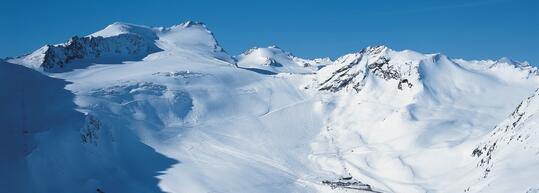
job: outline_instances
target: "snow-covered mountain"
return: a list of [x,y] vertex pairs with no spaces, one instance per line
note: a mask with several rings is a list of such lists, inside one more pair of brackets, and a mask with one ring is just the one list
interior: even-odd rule
[[259,72],[266,72],[270,74],[275,73],[313,73],[319,69],[333,62],[328,58],[322,58],[310,60],[297,57],[289,53],[284,51],[276,46],[271,46],[266,48],[258,48],[256,47],[249,50],[236,57],[237,59],[237,65],[244,68],[253,70],[257,70]]
[[58,69],[54,67],[64,68],[68,63],[79,63],[77,67],[84,67],[84,64],[93,63],[120,63],[124,61],[128,61],[139,60],[151,54],[162,50],[162,48],[176,49],[182,47],[197,50],[203,53],[209,54],[213,57],[230,62],[232,59],[224,51],[213,37],[213,34],[201,23],[189,21],[178,25],[167,28],[152,28],[144,26],[122,23],[119,22],[111,24],[104,29],[90,35],[83,37],[74,36],[66,43],[55,45],[47,45],[30,54],[9,60],[10,62],[25,65],[33,68],[47,70]]
[[30,54],[8,60],[0,65],[2,97],[2,137],[1,186],[13,192],[313,192],[538,192],[539,184],[536,169],[539,162],[534,114],[538,111],[535,91],[539,86],[539,78],[536,67],[507,59],[475,61],[450,58],[442,54],[424,54],[408,50],[396,51],[384,46],[369,47],[335,59],[302,59],[275,46],[251,49],[237,56],[231,56],[221,48],[213,35],[203,23],[186,22],[172,27],[149,27],[117,22],[91,35],[73,38],[66,43],[46,46]]

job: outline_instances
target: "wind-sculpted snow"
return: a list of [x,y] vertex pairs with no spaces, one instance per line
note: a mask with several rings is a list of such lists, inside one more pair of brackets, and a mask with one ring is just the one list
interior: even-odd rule
[[[230,57],[203,23],[187,22],[171,27],[149,27],[130,24],[116,23],[87,37],[77,39],[73,44],[91,45],[94,40],[98,48],[135,47],[146,51],[145,42],[160,49],[139,55],[121,51],[117,61],[100,61],[93,52],[87,52],[62,64],[63,58],[51,62],[52,68],[34,75],[55,77],[54,81],[39,81],[34,87],[48,85],[44,92],[57,97],[36,97],[30,115],[42,118],[32,122],[40,132],[27,137],[22,133],[6,135],[2,151],[14,153],[9,156],[23,161],[14,163],[31,165],[12,179],[9,188],[19,188],[23,192],[142,192],[387,192],[395,193],[456,192],[536,192],[537,142],[535,138],[535,96],[528,99],[508,118],[521,101],[539,87],[537,69],[531,65],[506,59],[479,61],[454,59],[441,54],[424,54],[408,50],[396,51],[384,46],[370,47],[335,59],[302,59],[275,46],[251,49],[238,56]],[[43,48],[33,54],[9,60],[39,70],[39,56],[47,50]],[[25,117],[17,111],[19,103],[3,102],[6,120],[20,120]],[[110,39],[128,37],[147,39],[136,45]],[[8,93],[17,93],[20,88],[6,80],[3,85]],[[40,129],[52,123],[59,123],[58,129]],[[72,112],[76,118],[67,118],[60,112]],[[4,95],[11,98],[5,101],[18,99],[20,95]],[[2,182],[12,176],[1,173]],[[1,168],[13,168],[4,163]],[[55,159],[68,155],[69,159]],[[24,73],[21,77],[33,77]],[[53,177],[42,177],[46,173]],[[63,111],[53,113],[57,108]]]

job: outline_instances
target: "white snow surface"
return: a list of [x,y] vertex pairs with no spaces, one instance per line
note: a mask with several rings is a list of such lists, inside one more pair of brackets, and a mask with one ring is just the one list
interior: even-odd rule
[[[302,59],[273,46],[266,48],[254,48],[238,56],[229,56],[220,46],[205,25],[197,22],[187,22],[173,27],[157,28],[121,23],[115,23],[87,37],[115,38],[127,33],[150,40],[160,50],[146,53],[134,61],[127,51],[113,60],[97,57],[78,59],[45,71],[42,66],[44,49],[0,64],[2,118],[0,179],[2,187],[9,192],[172,192],[176,193],[211,192],[386,192],[392,193],[457,192],[539,192],[539,167],[536,113],[539,109],[535,98],[527,99],[539,86],[536,68],[528,64],[508,60],[470,61],[450,58],[442,54],[424,54],[408,50],[396,51],[383,46],[370,47],[335,59]],[[478,165],[485,156],[472,156],[474,149],[491,146],[497,140],[507,144],[496,149],[488,165]],[[322,181],[337,181],[348,176],[371,187],[363,190],[329,186]],[[515,113],[526,112],[525,118],[510,133],[499,132],[514,119]],[[123,44],[115,45],[130,50],[134,44]],[[513,136],[527,140],[507,142]],[[486,167],[492,170],[484,177]]]

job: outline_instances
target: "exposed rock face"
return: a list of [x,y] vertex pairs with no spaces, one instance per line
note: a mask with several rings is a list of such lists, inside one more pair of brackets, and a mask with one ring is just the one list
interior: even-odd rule
[[98,145],[99,136],[99,132],[101,128],[101,124],[99,120],[95,117],[89,114],[86,117],[85,124],[83,128],[81,130],[81,140],[83,144],[91,144]]
[[494,165],[500,151],[506,151],[507,147],[514,145],[524,148],[536,148],[538,147],[528,146],[528,141],[536,137],[536,131],[534,131],[534,119],[538,111],[539,113],[539,90],[536,90],[536,92],[518,105],[516,109],[509,117],[496,127],[486,141],[477,146],[472,152],[472,156],[477,157],[479,160],[476,166],[484,168],[484,178],[488,177],[489,174],[494,166]]
[[343,177],[336,180],[326,180],[322,181],[322,184],[325,185],[329,186],[333,189],[342,189],[355,191],[374,192],[376,193],[378,191],[374,191],[369,184],[366,184],[353,178],[354,177]]
[[[325,90],[333,92],[336,92],[350,85],[353,89],[359,92],[364,85],[364,81],[366,77],[366,69],[358,65],[362,58],[359,54],[358,58],[354,59],[332,73],[331,77],[322,82],[320,86],[319,90]],[[342,60],[344,59],[340,59],[335,62]]]
[[134,34],[118,34],[120,35],[109,37],[95,37],[91,36],[87,37],[72,37],[67,43],[58,45],[46,45],[47,48],[44,53],[41,65],[45,70],[57,67],[61,67],[75,60],[80,59],[116,58],[121,57],[124,59],[140,59],[149,54],[160,50],[153,42],[153,40]]
[[387,81],[394,80],[398,80],[396,87],[400,90],[407,88],[411,88],[414,84],[412,80],[419,80],[419,74],[417,65],[419,61],[411,61],[402,63],[401,61],[392,62],[391,58],[392,54],[390,54],[391,50],[383,46],[378,46],[376,47],[369,47],[360,51],[360,52],[343,56],[335,61],[334,65],[339,66],[331,74],[330,76],[320,83],[319,90],[326,90],[332,92],[336,92],[347,88],[351,88],[357,92],[361,91],[365,84],[366,79],[370,76]]

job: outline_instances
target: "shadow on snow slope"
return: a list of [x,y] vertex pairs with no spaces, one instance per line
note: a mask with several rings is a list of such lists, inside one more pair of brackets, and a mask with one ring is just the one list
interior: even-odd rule
[[158,186],[159,180],[155,177],[177,162],[158,153],[148,146],[144,144],[129,130],[119,130],[112,127],[108,128],[106,123],[100,122],[99,118],[76,111],[77,106],[73,103],[74,95],[65,89],[67,82],[59,79],[51,78],[40,73],[25,67],[0,61],[0,124],[0,182],[1,192],[79,192],[83,193],[110,192],[162,192]]

